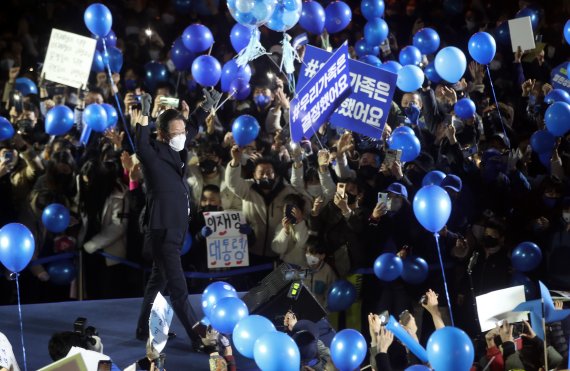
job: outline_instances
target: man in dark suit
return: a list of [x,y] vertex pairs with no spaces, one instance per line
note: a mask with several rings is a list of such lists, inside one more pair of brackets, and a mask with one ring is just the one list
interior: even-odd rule
[[[148,123],[151,97],[147,93],[142,100],[142,115],[132,114],[136,124],[136,152],[141,164],[146,186],[146,213],[144,218],[147,229],[145,240],[152,250],[153,262],[152,272],[146,287],[136,334],[138,339],[145,340],[148,336],[149,327],[148,323],[153,301],[158,293],[168,288],[173,309],[193,343],[195,349],[200,346],[200,338],[191,328],[198,321],[189,303],[187,285],[180,259],[180,252],[188,226],[190,207],[190,193],[185,175],[188,153],[185,144],[188,133],[184,117],[175,109],[167,109],[157,119],[157,140],[151,138]],[[195,133],[193,126],[190,130]]]

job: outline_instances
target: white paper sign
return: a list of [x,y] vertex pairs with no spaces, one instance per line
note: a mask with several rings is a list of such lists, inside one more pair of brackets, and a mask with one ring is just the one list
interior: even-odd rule
[[244,267],[249,265],[249,259],[247,235],[240,233],[239,229],[242,224],[246,223],[245,219],[241,211],[223,211],[221,212],[207,212],[203,213],[206,224],[212,231],[211,235],[207,237],[207,258],[208,268]]
[[96,46],[96,40],[91,38],[53,28],[52,31],[42,71],[46,79],[58,83],[77,88],[87,85],[88,80],[91,69]]
[[530,50],[535,49],[535,42],[534,35],[531,22],[531,19],[528,15],[527,17],[512,19],[508,21],[510,35],[512,47],[513,52],[516,52],[518,47],[521,47],[522,51],[526,51]]
[[526,301],[524,287],[521,285],[491,292],[483,295],[477,296],[476,299],[477,309],[481,331],[484,332],[495,328],[499,321],[506,320],[510,323],[520,322],[528,319],[527,313],[511,312],[517,305]]
[[153,348],[159,353],[163,350],[167,342],[169,329],[173,315],[173,309],[159,291],[154,301],[149,319],[149,330],[150,340]]
[[5,368],[9,370],[20,371],[15,357],[12,348],[11,344],[7,338],[4,334],[0,332],[0,368]]

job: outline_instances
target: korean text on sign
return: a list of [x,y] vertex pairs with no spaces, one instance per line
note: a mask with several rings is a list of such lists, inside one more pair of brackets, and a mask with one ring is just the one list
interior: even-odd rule
[[239,229],[241,225],[245,223],[245,219],[241,211],[223,211],[221,212],[206,212],[203,214],[207,227],[211,228],[212,234],[206,238],[207,252],[207,260],[208,268],[217,268],[238,267],[249,266],[248,242],[246,235],[240,233]]

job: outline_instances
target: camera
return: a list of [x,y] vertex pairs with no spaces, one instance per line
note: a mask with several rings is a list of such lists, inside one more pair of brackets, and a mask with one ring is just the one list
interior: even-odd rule
[[427,305],[428,301],[428,299],[426,295],[422,295],[419,301],[419,304],[422,305]]
[[92,326],[87,326],[87,319],[83,317],[78,317],[74,322],[73,329],[74,327],[74,332],[79,334],[83,340],[91,344],[92,345],[96,345],[96,340],[92,336],[99,336],[98,332],[96,328]]

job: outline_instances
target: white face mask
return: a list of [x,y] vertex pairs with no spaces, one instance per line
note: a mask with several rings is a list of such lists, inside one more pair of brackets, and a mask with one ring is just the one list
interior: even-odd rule
[[317,265],[320,261],[321,260],[317,257],[310,254],[305,254],[307,262],[309,266],[313,266]]
[[562,216],[565,222],[570,224],[570,212],[563,212]]
[[308,185],[306,189],[308,194],[312,197],[315,198],[321,195],[322,192],[320,184],[315,184],[313,185]]
[[184,134],[179,134],[170,139],[169,144],[172,149],[177,152],[182,151],[184,148],[186,140],[186,135]]

